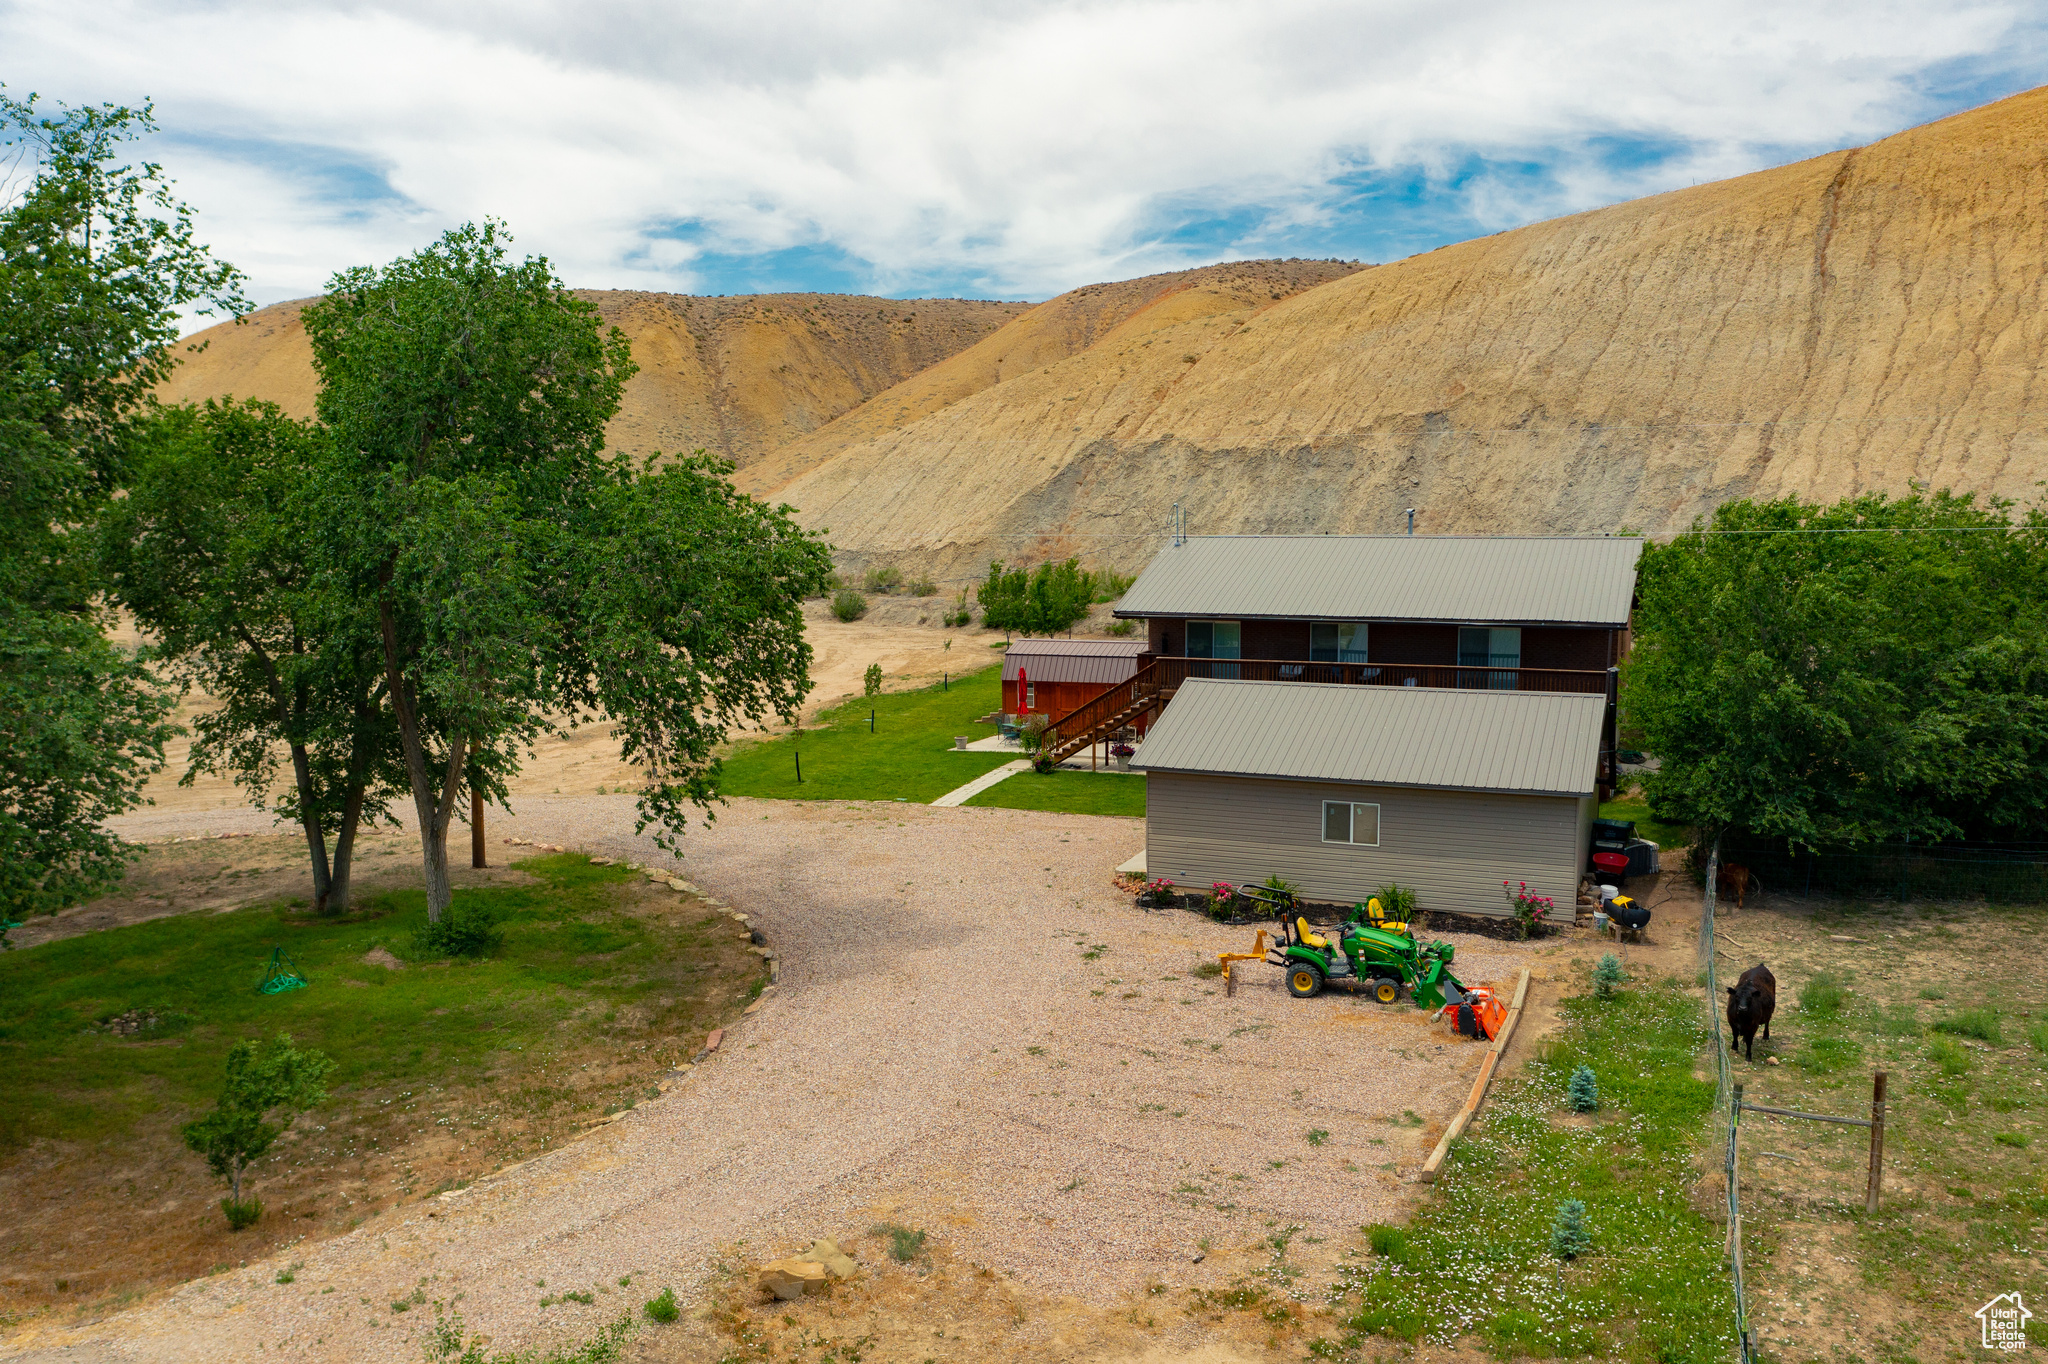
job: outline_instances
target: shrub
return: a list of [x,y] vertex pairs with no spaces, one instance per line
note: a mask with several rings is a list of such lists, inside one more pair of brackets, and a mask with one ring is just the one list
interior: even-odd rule
[[1116,637],[1128,637],[1134,632],[1136,623],[1130,620],[1117,620],[1112,622],[1105,627],[1105,634]]
[[1406,922],[1412,920],[1417,904],[1416,892],[1393,882],[1389,882],[1378,888],[1371,897],[1379,900],[1383,911],[1388,919],[1399,922]]
[[1580,1065],[1574,1071],[1569,1081],[1566,1099],[1567,1106],[1576,1112],[1587,1113],[1597,1111],[1599,1107],[1599,1094],[1596,1074],[1590,1066]]
[[903,580],[899,569],[889,566],[868,569],[864,576],[864,586],[867,593],[887,595]]
[[486,906],[457,900],[438,922],[423,923],[413,934],[413,954],[422,957],[484,957],[502,947],[504,935],[495,912]]
[[1044,744],[1046,734],[1050,725],[1050,718],[1042,714],[1034,713],[1029,715],[1018,725],[1018,739],[1023,751],[1028,755],[1036,755]]
[[1552,1255],[1561,1260],[1573,1260],[1591,1248],[1592,1240],[1586,1218],[1586,1207],[1582,1200],[1568,1199],[1559,1205],[1550,1236],[1549,1248]]
[[1401,1227],[1384,1224],[1372,1224],[1366,1228],[1369,1243],[1374,1255],[1404,1264],[1408,1256],[1408,1247],[1405,1232]]
[[1601,957],[1593,973],[1594,992],[1598,999],[1612,999],[1624,978],[1622,963],[1615,953],[1609,951]]
[[1292,898],[1297,896],[1298,890],[1294,883],[1287,881],[1276,874],[1270,876],[1260,884],[1262,888],[1284,898]]
[[1545,919],[1555,906],[1552,898],[1530,893],[1526,882],[1511,883],[1503,880],[1504,893],[1510,904],[1512,917],[1517,926],[1518,936],[1526,939],[1537,935],[1542,929]]
[[1174,897],[1174,882],[1169,878],[1161,877],[1149,881],[1145,884],[1143,893],[1152,897],[1153,905],[1162,907],[1170,905]]
[[924,1253],[927,1236],[926,1232],[891,1223],[877,1224],[870,1233],[885,1238],[889,1241],[888,1252],[893,1259],[900,1263],[908,1263]]
[[1938,1020],[1932,1025],[1935,1031],[1979,1040],[1994,1046],[2003,1045],[2002,1032],[1996,1011],[1986,1006],[1964,1011],[1948,1018]]
[[1236,909],[1238,896],[1236,887],[1232,883],[1220,881],[1211,884],[1208,909],[1210,917],[1221,920],[1230,917]]
[[238,1200],[232,1197],[221,1199],[220,1205],[232,1230],[240,1231],[260,1220],[263,1206],[260,1199],[252,1197],[246,1200]]
[[879,662],[870,664],[864,673],[864,697],[871,699],[879,695],[882,691],[883,673]]
[[937,595],[938,589],[937,584],[927,577],[921,577],[908,584],[907,590],[910,595],[918,597],[929,597]]
[[859,592],[849,588],[842,588],[833,595],[831,602],[831,609],[834,616],[843,622],[851,622],[864,616],[867,611],[867,602],[865,597]]
[[675,1322],[679,1316],[679,1309],[674,1296],[672,1288],[664,1288],[661,1293],[647,1302],[645,1306],[646,1316],[659,1323],[668,1324]]
[[1842,979],[1831,972],[1823,971],[1815,973],[1800,989],[1799,1002],[1802,1012],[1809,1014],[1831,1014],[1839,1011],[1848,998],[1848,991]]

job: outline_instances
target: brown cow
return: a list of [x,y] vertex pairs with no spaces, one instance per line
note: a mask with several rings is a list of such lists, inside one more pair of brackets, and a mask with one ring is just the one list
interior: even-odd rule
[[1721,864],[1718,870],[1717,887],[1719,895],[1724,899],[1732,895],[1738,909],[1744,908],[1744,899],[1751,880],[1751,873],[1747,867],[1736,864]]
[[1757,1030],[1760,1026],[1767,1041],[1770,1037],[1769,1024],[1775,1008],[1775,978],[1766,965],[1760,963],[1742,973],[1736,986],[1728,987],[1727,1019],[1731,1029],[1731,1050],[1746,1048],[1748,1060],[1754,1061],[1753,1044]]

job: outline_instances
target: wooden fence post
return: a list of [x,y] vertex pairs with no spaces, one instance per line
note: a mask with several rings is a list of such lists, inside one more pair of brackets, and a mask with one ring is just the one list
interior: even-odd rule
[[1869,1165],[1866,1198],[1866,1213],[1873,1215],[1878,1211],[1882,1179],[1882,1171],[1887,1074],[1880,1070],[1874,1074],[1871,1116]]
[[472,866],[479,869],[487,867],[486,839],[484,821],[484,802],[481,792],[472,786],[471,819]]

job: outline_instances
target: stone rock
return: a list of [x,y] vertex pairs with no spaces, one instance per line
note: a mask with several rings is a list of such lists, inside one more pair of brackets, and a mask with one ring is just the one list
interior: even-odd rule
[[669,878],[666,883],[671,890],[681,892],[686,889],[685,883],[681,879]]
[[856,1261],[832,1240],[821,1238],[814,1241],[810,1249],[793,1258],[797,1260],[823,1266],[833,1279],[849,1279],[859,1270]]
[[605,866],[612,864],[612,859],[601,857],[591,857],[589,861],[591,865]]
[[1781,1063],[1778,1057],[1773,1056],[1766,1058],[1765,1064],[1771,1066],[1776,1066]]
[[750,1015],[756,1012],[760,1008],[763,1001],[757,998],[746,1006],[743,1010],[743,1015]]
[[804,1295],[823,1292],[830,1282],[830,1272],[824,1265],[801,1259],[787,1258],[774,1261],[762,1266],[757,1275],[757,1285],[781,1300],[792,1300]]

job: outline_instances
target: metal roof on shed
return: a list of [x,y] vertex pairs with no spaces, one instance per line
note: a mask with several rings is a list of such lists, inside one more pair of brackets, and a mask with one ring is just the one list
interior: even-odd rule
[[1595,792],[1605,697],[1557,693],[1191,679],[1181,685],[1143,742],[1133,766],[1141,770],[1563,796],[1589,795]]
[[1043,682],[1099,683],[1106,687],[1130,678],[1136,673],[1138,655],[1148,647],[1144,639],[1021,639],[1014,641],[1004,655],[1002,680],[1015,681],[1021,664],[1032,679]]
[[1387,620],[1625,625],[1629,616],[1642,540],[1630,537],[1221,536],[1192,538],[1161,550],[1114,609],[1117,616]]

